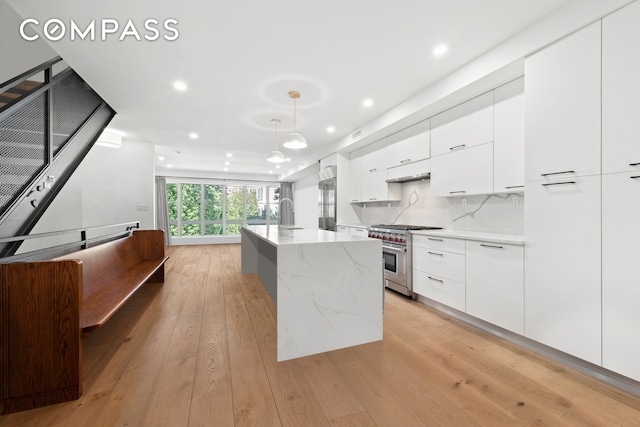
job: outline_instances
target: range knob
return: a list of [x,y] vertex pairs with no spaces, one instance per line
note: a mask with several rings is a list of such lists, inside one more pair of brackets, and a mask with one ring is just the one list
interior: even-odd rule
[[398,241],[400,243],[405,243],[405,239],[403,238],[398,238],[397,242]]

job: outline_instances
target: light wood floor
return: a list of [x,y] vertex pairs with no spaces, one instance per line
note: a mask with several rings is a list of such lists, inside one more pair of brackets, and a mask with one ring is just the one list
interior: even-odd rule
[[285,362],[276,363],[275,308],[256,275],[240,275],[240,245],[170,247],[165,284],[147,284],[103,327],[84,341],[84,393],[80,400],[0,417],[0,427],[13,426],[331,426],[502,426],[523,425],[573,426],[640,425],[640,400],[549,360],[481,332],[426,307],[387,291],[383,341]]

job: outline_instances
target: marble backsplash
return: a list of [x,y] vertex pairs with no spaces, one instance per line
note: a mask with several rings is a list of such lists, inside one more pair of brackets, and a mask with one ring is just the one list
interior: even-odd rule
[[[402,184],[402,198],[401,202],[385,203],[374,203],[368,204],[364,207],[358,207],[357,214],[362,223],[369,224],[408,224],[438,226],[447,229],[455,230],[518,234],[524,234],[524,198],[522,193],[495,194],[458,197],[431,197],[430,192],[430,180],[409,182]],[[462,203],[466,199],[466,206]]]

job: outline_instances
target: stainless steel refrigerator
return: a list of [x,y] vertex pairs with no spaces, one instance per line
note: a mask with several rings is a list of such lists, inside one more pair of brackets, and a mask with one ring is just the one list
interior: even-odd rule
[[319,176],[319,187],[318,191],[319,203],[319,229],[334,231],[336,230],[336,170],[335,166],[330,166],[320,171]]

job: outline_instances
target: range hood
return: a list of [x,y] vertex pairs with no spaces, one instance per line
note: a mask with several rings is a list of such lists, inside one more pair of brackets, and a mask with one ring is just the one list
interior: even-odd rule
[[400,183],[430,179],[430,159],[427,159],[419,161],[387,169],[387,183]]
[[404,176],[395,178],[387,179],[386,182],[389,183],[402,183],[421,180],[430,179],[430,172],[425,172],[427,173],[423,173],[417,174]]

